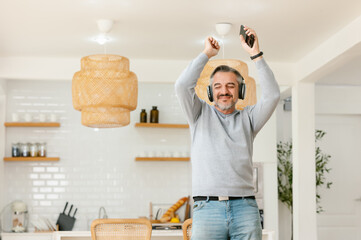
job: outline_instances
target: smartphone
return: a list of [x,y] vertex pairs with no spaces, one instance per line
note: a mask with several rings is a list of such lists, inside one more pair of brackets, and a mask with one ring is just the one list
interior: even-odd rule
[[246,42],[248,46],[252,48],[254,43],[254,35],[252,35],[248,36],[246,33],[245,28],[244,30],[244,25],[241,25],[240,30],[240,35],[242,35]]

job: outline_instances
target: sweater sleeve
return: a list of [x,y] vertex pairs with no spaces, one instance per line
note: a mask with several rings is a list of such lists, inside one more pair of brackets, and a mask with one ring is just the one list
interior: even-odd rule
[[201,111],[202,102],[196,94],[195,89],[197,83],[197,79],[199,78],[202,71],[208,60],[207,54],[202,53],[193,60],[191,62],[178,78],[175,84],[175,90],[180,103],[181,107],[187,118],[189,124],[193,125],[197,119]]
[[270,118],[276,107],[280,98],[280,92],[279,87],[276,81],[272,71],[264,59],[261,59],[255,63],[259,76],[260,85],[261,89],[261,97],[259,101],[254,105],[247,108],[251,123],[253,131],[253,136],[256,136],[260,130]]

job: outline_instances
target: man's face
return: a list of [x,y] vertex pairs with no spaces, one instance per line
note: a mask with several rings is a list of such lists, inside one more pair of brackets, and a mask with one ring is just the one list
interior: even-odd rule
[[238,92],[239,84],[238,84],[236,75],[232,72],[218,72],[214,75],[213,79],[213,83],[212,87],[213,91],[213,95],[216,107],[223,111],[226,111],[230,110],[229,113],[233,112],[238,99]]

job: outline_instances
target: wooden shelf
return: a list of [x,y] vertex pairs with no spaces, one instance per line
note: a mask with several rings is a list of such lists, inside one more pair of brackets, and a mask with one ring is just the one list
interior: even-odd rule
[[187,124],[172,124],[156,123],[137,123],[136,122],[135,127],[140,127],[157,128],[189,128],[189,125]]
[[188,161],[191,159],[188,157],[136,157],[135,160],[138,161]]
[[58,161],[61,159],[58,157],[4,157],[4,161]]
[[4,123],[5,127],[60,127],[60,123],[58,122],[6,122]]

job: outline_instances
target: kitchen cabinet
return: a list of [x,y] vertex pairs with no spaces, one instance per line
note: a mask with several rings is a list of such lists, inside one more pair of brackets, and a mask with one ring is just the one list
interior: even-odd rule
[[[60,127],[60,123],[58,122],[5,122],[4,125],[6,127]],[[61,159],[58,157],[4,157],[4,159],[2,160],[9,162],[28,161],[58,161]]]

